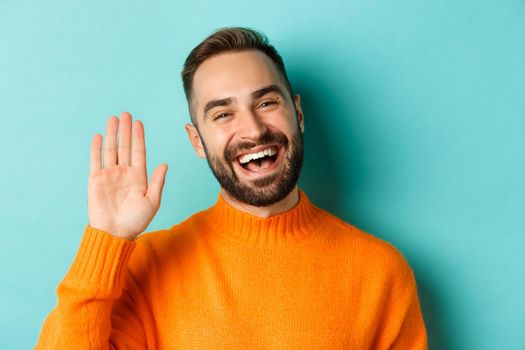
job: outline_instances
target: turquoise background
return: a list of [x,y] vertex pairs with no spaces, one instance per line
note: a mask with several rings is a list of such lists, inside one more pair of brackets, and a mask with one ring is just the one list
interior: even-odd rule
[[182,126],[189,120],[180,77],[181,66],[190,49],[217,27],[239,25],[263,30],[284,57],[293,86],[302,96],[306,125],[306,158],[300,184],[314,202],[359,227],[395,245],[402,251],[415,271],[431,349],[525,349],[525,203],[525,1],[448,0],[432,1],[269,1],[249,3],[241,1],[155,2],[121,1],[5,1],[0,1],[0,229],[2,241],[0,245],[0,349],[25,349],[34,346],[44,319],[56,304],[55,289],[72,262],[87,220],[87,186],[90,140],[94,133],[103,132],[108,117],[126,110],[145,122],[149,173],[162,161],[170,164],[161,208],[148,230],[165,228],[214,203],[219,189],[205,162],[195,156]]

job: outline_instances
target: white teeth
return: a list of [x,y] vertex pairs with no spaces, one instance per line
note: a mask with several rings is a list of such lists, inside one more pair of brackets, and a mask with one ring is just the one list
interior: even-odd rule
[[258,152],[253,153],[242,155],[244,156],[239,157],[239,160],[241,164],[243,164],[247,163],[252,160],[261,158],[265,156],[271,156],[276,155],[277,151],[275,147],[271,147]]

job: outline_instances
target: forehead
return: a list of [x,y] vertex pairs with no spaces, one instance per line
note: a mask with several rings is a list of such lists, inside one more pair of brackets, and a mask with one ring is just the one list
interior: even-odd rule
[[198,112],[200,114],[204,105],[208,100],[231,97],[235,97],[241,99],[245,96],[249,96],[252,92],[264,86],[275,84],[282,88],[285,91],[284,83],[273,61],[261,51],[255,50],[235,52],[223,53],[212,57],[203,62],[196,71],[193,80],[193,99]]

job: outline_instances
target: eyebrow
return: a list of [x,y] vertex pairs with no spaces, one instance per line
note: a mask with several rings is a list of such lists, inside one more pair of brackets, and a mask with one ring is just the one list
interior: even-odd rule
[[207,112],[211,109],[218,106],[226,106],[232,103],[233,99],[234,98],[228,97],[230,98],[218,99],[212,100],[207,103],[204,109],[204,114],[206,117]]
[[[281,88],[274,84],[269,85],[255,91],[251,95],[253,99],[259,98],[269,93],[273,92],[277,93],[284,98],[284,94]],[[228,97],[229,98],[218,99],[212,100],[206,103],[204,110],[204,116],[206,117],[207,112],[211,109],[218,106],[225,106],[229,105],[233,102],[234,98]]]
[[280,87],[274,84],[273,84],[266,86],[252,93],[252,98],[255,99],[259,98],[271,92],[273,92],[277,93],[283,97],[284,99],[284,94]]

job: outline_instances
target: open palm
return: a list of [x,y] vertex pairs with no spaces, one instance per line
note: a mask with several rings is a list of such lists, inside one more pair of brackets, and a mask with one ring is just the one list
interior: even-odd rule
[[[159,208],[167,169],[167,164],[160,164],[154,171],[151,177],[149,187],[147,182],[146,159],[144,129],[142,123],[138,120],[132,123],[131,115],[125,112],[121,114],[121,120],[114,116],[108,119],[106,131],[106,139],[104,145],[104,163],[102,168],[102,135],[96,134],[91,142],[90,173],[88,183],[88,210],[90,226],[107,232],[120,238],[133,239],[147,228]],[[117,146],[117,135],[120,125],[120,133]]]

